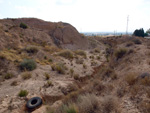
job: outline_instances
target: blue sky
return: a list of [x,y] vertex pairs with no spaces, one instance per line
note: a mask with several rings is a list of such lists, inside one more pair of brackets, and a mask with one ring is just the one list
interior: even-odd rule
[[112,32],[115,30],[118,32],[126,32],[127,17],[129,14],[129,31],[132,32],[136,29],[142,28],[146,31],[150,26],[150,0],[0,0],[0,17],[1,19],[6,18],[14,18],[29,17],[33,17],[42,19],[48,21],[56,22],[61,21],[69,23],[76,27],[80,32],[99,32],[97,31],[103,32],[107,31]]

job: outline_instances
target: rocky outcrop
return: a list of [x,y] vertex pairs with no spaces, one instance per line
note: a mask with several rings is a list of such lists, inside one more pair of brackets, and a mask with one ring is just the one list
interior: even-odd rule
[[[88,44],[87,39],[83,36],[71,25],[67,23],[59,22],[58,23],[48,22],[39,19],[31,18],[21,18],[19,19],[6,19],[0,20],[0,49],[5,48],[16,48],[19,46],[21,46],[27,43],[35,43],[42,44],[55,45],[63,48],[74,49],[86,49]],[[29,28],[25,29],[19,27],[20,23],[25,23],[28,27]]]

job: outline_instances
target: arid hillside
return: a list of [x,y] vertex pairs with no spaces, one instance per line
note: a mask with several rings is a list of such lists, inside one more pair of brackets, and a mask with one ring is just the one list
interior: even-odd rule
[[[5,20],[0,20],[0,98],[0,113],[150,113],[150,58],[150,40],[145,38],[132,36],[102,37],[94,36],[86,37],[78,33],[75,28],[68,24],[60,22],[61,23],[53,23],[35,19],[7,19]],[[27,106],[27,103],[31,98],[36,96],[41,97],[43,104],[30,110]],[[37,101],[33,101],[32,106],[36,105]]]
[[[87,39],[85,37],[78,33],[78,32],[74,27],[67,23],[60,22],[56,23],[48,22],[34,18],[21,18],[19,19],[6,19],[0,20],[0,49],[5,48],[17,48],[23,45],[31,43],[50,45],[55,45],[63,48],[74,49],[86,49],[88,45],[87,43]],[[22,23],[22,27],[21,25]]]

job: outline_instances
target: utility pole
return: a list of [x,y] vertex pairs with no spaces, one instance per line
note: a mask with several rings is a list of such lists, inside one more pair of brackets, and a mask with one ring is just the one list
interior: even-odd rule
[[126,31],[126,35],[128,35],[128,28],[129,18],[129,14],[127,17],[127,24]]

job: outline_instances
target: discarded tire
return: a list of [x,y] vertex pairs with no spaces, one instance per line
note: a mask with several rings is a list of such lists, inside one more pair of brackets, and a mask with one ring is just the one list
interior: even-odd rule
[[30,110],[32,110],[38,108],[41,104],[42,106],[42,99],[39,97],[34,97],[29,100],[28,101],[26,105],[26,107]]

